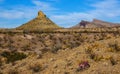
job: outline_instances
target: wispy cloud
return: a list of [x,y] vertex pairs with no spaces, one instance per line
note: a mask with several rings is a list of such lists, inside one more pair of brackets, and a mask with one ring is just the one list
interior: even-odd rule
[[61,0],[48,0],[46,1],[58,2]]
[[57,23],[66,27],[69,27],[78,23],[79,22],[81,21],[79,20],[91,20],[95,18],[102,19],[106,20],[106,17],[108,19],[112,19],[120,16],[120,7],[119,9],[120,5],[119,6],[120,1],[118,0],[103,0],[101,1],[97,1],[97,2],[93,4],[89,4],[89,7],[90,5],[93,9],[90,10],[86,12],[74,12],[66,14],[60,15],[51,15],[53,16],[49,17]]
[[24,13],[16,10],[2,10],[0,13],[0,18],[15,19],[20,18],[22,18],[24,15]]
[[32,3],[35,5],[31,6],[21,5],[11,7],[7,9],[1,8],[0,9],[1,12],[0,13],[1,17],[0,15],[0,18],[9,19],[16,19],[29,18],[33,18],[39,10],[41,10],[45,12],[50,12],[51,11],[58,10],[56,8],[52,7],[50,3],[40,1],[36,0],[32,0]]
[[52,5],[50,3],[46,2],[39,1],[35,0],[31,0],[31,3],[34,5],[30,6],[27,6],[23,4],[16,5],[5,8],[0,7],[0,20],[1,18],[0,23],[0,27],[2,23],[2,27],[13,27],[11,28],[19,26],[24,23],[25,23],[30,20],[37,16],[37,12],[40,10],[44,11],[46,13],[50,13],[56,10],[56,8],[52,7]]
[[[15,6],[14,6],[7,9],[0,7],[0,18],[9,19],[7,20],[11,19],[14,20],[19,19],[23,19],[25,18],[29,20],[36,16],[37,11],[41,10],[48,14],[50,18],[56,23],[61,26],[68,27],[72,26],[76,24],[82,20],[92,20],[94,18],[103,19],[101,20],[116,19],[118,17],[120,17],[120,1],[118,0],[98,0],[94,1],[94,2],[93,4],[93,0],[85,0],[90,2],[89,4],[86,2],[88,4],[88,8],[89,7],[93,8],[88,10],[89,11],[82,11],[78,12],[74,11],[67,13],[64,12],[64,10],[59,10],[59,8],[53,7],[51,3],[53,3],[48,1],[50,1],[57,2],[61,0],[44,0],[46,1],[42,0],[30,0],[33,5],[31,6],[21,5],[23,4]],[[0,0],[0,2],[4,2],[4,0]],[[56,12],[56,14],[50,14],[53,13]],[[62,14],[57,14],[57,13],[61,13]]]
[[78,21],[79,23],[81,19],[87,20],[91,20],[89,19],[93,18],[93,16],[88,14],[89,13],[84,13],[72,12],[74,13],[70,13],[62,15],[52,15],[50,18],[57,23],[62,26],[69,27],[72,25],[74,25],[78,23]]
[[37,5],[36,6],[37,9],[38,7],[42,10],[45,11],[52,10],[56,10],[56,8],[52,7],[53,6],[49,3],[36,0],[32,0],[33,4]]
[[119,9],[120,5],[119,6],[120,1],[118,0],[104,0],[104,1],[96,3],[97,4],[92,4],[92,6],[96,9],[91,11],[90,10],[90,14],[94,15],[92,14],[95,13],[96,17],[100,17],[103,18],[101,17],[106,18],[104,17],[108,18],[106,17],[110,18],[109,17],[113,18],[119,16],[120,16],[119,12],[120,14],[120,7]]

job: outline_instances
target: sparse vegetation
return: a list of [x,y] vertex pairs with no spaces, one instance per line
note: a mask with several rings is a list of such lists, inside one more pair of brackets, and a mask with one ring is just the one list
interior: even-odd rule
[[[77,72],[75,71],[77,67],[76,62],[77,59],[85,60],[89,60],[90,61],[89,64],[91,67],[90,67],[85,70],[83,70],[83,73],[87,71],[91,73],[91,74],[95,74],[90,72],[92,72],[92,70],[98,71],[95,68],[103,67],[104,69],[107,65],[107,67],[116,67],[119,65],[119,58],[115,56],[119,56],[119,35],[118,33],[115,37],[114,34],[114,33],[90,33],[88,29],[86,29],[86,32],[88,33],[79,33],[79,31],[66,32],[61,30],[61,31],[56,32],[34,31],[28,31],[25,33],[20,33],[20,32],[13,35],[5,34],[1,34],[0,39],[0,59],[2,55],[2,61],[0,61],[0,65],[1,65],[0,69],[2,74],[6,73],[8,74],[10,73],[15,74],[20,73],[21,74],[27,73],[29,74],[34,73],[38,73],[47,74],[48,71],[49,73],[50,74],[54,74],[52,73],[59,74],[72,74],[81,72],[82,71]],[[114,39],[118,40],[116,41],[118,42],[114,42]],[[13,70],[15,71],[11,72],[9,72]],[[109,69],[112,70],[111,68]]]
[[[0,74],[120,74],[120,70],[119,72],[120,66],[120,26],[117,25],[117,28],[116,26],[112,27],[111,24],[115,26],[115,24],[102,21],[94,19],[92,22],[86,21],[81,21],[77,26],[69,28],[62,28],[57,25],[53,22],[41,11],[39,13],[38,11],[38,16],[34,19],[14,29],[0,29]],[[81,60],[82,61],[77,63],[77,60]]]
[[17,70],[15,68],[14,70],[10,70],[8,74],[19,74]]
[[112,65],[116,65],[117,64],[117,60],[116,62],[115,59],[112,57],[109,59]]
[[30,70],[31,70],[35,73],[39,72],[43,69],[42,68],[40,64],[35,64],[30,66]]
[[0,55],[6,58],[7,58],[7,63],[14,62],[18,60],[21,60],[27,57],[28,56],[23,53],[13,52],[5,52],[7,51],[4,52]]
[[114,43],[110,43],[109,46],[111,49],[111,51],[119,52],[120,51],[120,47],[117,42],[112,42]]

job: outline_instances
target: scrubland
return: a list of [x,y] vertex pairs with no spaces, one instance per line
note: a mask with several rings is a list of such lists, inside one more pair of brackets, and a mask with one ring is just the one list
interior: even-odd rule
[[[9,32],[11,33],[1,33],[0,36],[0,74],[120,74],[120,70],[119,72],[120,66],[120,34],[118,33],[113,32],[113,33],[87,33],[88,32],[81,33],[77,32],[63,33],[14,33],[16,34]],[[77,70],[79,67],[79,63],[83,61],[87,61],[90,66],[89,68],[81,70]]]

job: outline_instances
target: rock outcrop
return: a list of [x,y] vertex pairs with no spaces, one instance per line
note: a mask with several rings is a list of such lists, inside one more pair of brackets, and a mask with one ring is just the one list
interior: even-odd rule
[[17,28],[17,29],[22,30],[42,30],[47,29],[60,28],[60,27],[53,22],[41,11],[39,11],[38,14],[38,16],[34,19],[24,24]]
[[97,19],[93,19],[93,21],[91,22],[82,20],[81,22],[71,28],[95,28],[104,27],[102,28],[107,27],[112,27],[119,26],[120,24],[113,23],[102,21]]

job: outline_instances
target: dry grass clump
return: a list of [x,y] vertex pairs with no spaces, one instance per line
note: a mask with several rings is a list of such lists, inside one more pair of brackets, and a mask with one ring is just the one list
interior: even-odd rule
[[22,51],[30,50],[30,46],[31,45],[27,44],[22,47]]
[[93,52],[92,48],[90,47],[89,47],[85,49],[85,53],[88,54],[92,54]]
[[0,56],[0,68],[5,62],[6,64],[7,58]]
[[93,49],[95,49],[99,47],[99,44],[97,43],[93,43],[95,44],[92,44],[85,48],[85,53],[88,54],[92,54],[93,53]]
[[40,72],[42,69],[42,65],[37,63],[33,64],[32,63],[29,67],[29,69],[33,71],[35,73]]
[[117,61],[112,57],[109,59],[112,65],[116,65],[117,63]]
[[89,47],[85,49],[85,53],[89,55],[90,59],[94,60],[95,61],[99,61],[104,58],[103,57],[103,56],[100,55],[93,52],[93,48],[97,46],[96,45],[94,46],[89,46]]
[[61,50],[61,45],[58,45],[54,46],[51,50],[52,53],[56,53],[60,48]]
[[109,60],[112,65],[116,65],[117,63],[117,61],[111,56],[105,56],[93,53],[94,54],[90,54],[90,58],[95,61],[98,62],[102,60]]
[[98,54],[93,53],[89,55],[91,59],[92,59],[97,62],[102,60],[103,59],[104,59],[102,55],[98,55]]
[[114,43],[110,43],[108,44],[110,49],[109,51],[114,52],[119,52],[120,51],[120,47],[118,42],[112,42]]
[[19,72],[15,69],[11,70],[7,73],[10,74],[19,74]]

